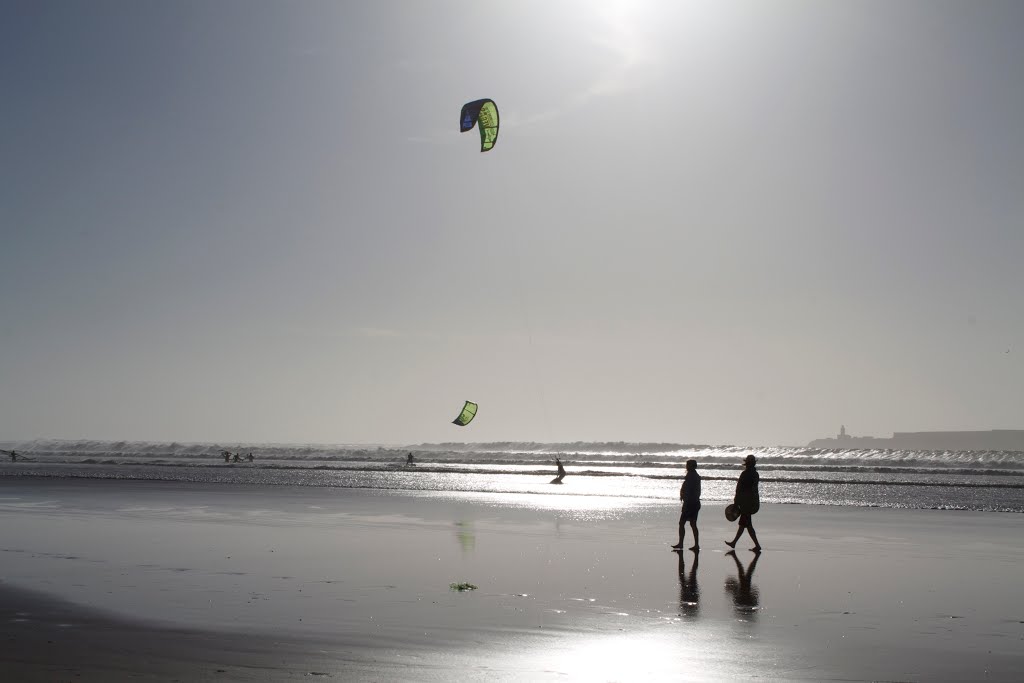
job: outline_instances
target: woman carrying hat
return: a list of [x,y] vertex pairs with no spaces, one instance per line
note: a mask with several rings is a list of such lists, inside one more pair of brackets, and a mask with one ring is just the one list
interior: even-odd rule
[[759,510],[759,497],[758,488],[759,476],[755,468],[756,460],[755,455],[751,454],[744,459],[745,470],[741,474],[738,480],[734,502],[740,513],[736,535],[732,541],[725,541],[733,549],[745,529],[755,544],[751,550],[758,553],[762,550],[750,518]]

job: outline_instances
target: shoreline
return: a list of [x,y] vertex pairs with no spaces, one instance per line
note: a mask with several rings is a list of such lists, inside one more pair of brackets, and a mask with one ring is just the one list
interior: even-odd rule
[[[1024,558],[1018,518],[991,513],[767,504],[754,518],[765,553],[725,552],[735,526],[724,521],[721,504],[705,503],[699,519],[702,553],[670,553],[678,518],[678,503],[553,496],[321,489],[311,487],[191,485],[178,482],[21,480],[0,478],[3,622],[0,658],[16,680],[53,680],[56,674],[77,673],[75,680],[310,680],[314,672],[345,680],[556,679],[614,680],[695,678],[713,680],[754,677],[813,680],[1011,680],[1024,666],[1024,598],[1017,589],[1017,569]],[[470,580],[479,590],[456,594],[448,583]]]
[[[119,482],[199,488],[266,487],[382,492],[411,495],[478,494],[528,495],[538,498],[570,496],[581,500],[592,497],[615,498],[640,501],[644,504],[666,505],[677,495],[678,477],[589,477],[585,475],[571,477],[574,486],[556,490],[548,484],[547,473],[510,476],[498,483],[485,473],[468,473],[447,469],[407,471],[403,468],[377,469],[342,469],[296,468],[264,470],[230,466],[205,468],[215,475],[202,478],[186,477],[191,468],[171,465],[168,469],[176,475],[161,476],[144,471],[155,466],[147,465],[98,476],[95,470],[85,473],[74,471],[74,466],[53,465],[53,474],[13,474],[0,462],[0,482],[32,482],[45,487],[48,482],[79,482],[88,487],[102,487],[104,481],[114,486]],[[761,500],[768,504],[916,510],[1024,513],[1024,484],[957,482],[854,480],[798,477],[780,478],[768,476],[762,478]],[[702,478],[705,483],[703,501],[722,505],[732,500],[735,478],[708,476]],[[396,480],[382,486],[379,475],[393,476]],[[962,490],[971,491],[972,495],[960,496]],[[96,466],[78,466],[87,471]],[[607,485],[613,479],[616,486]]]

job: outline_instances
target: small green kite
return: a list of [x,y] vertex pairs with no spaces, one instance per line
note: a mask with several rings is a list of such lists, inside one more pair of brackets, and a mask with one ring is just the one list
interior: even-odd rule
[[499,129],[499,118],[497,106],[492,99],[482,99],[465,104],[462,108],[460,116],[460,132],[466,132],[470,130],[476,125],[479,129],[481,141],[481,153],[491,150],[496,143]]
[[477,404],[469,401],[466,401],[464,406],[460,414],[452,423],[459,426],[466,426],[473,420],[477,412],[478,406]]

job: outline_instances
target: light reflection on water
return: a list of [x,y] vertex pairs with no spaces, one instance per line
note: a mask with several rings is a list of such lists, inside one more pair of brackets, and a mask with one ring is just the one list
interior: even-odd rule
[[736,680],[751,676],[751,653],[761,648],[730,638],[730,630],[722,624],[704,624],[699,630],[678,625],[659,630],[646,630],[640,633],[623,631],[612,634],[577,634],[561,637],[555,642],[515,650],[514,654],[495,657],[492,662],[494,669],[520,671],[528,678],[557,676],[586,681],[665,680]]
[[471,501],[495,508],[513,508],[564,512],[578,519],[598,519],[607,515],[602,514],[636,509],[640,507],[652,505],[652,501],[648,499],[603,496],[557,495],[538,496],[530,493],[488,492],[459,492],[429,491],[431,492],[417,492],[425,497]]
[[[357,488],[388,490],[512,494],[529,495],[529,499],[509,498],[517,504],[543,509],[609,509],[619,506],[635,506],[641,501],[676,504],[680,479],[639,476],[584,476],[571,471],[561,486],[550,483],[553,470],[518,473],[511,471],[451,471],[426,468],[330,469],[301,468],[285,469],[250,467],[187,467],[152,465],[89,465],[21,463],[14,465],[0,463],[0,475],[154,480],[220,484],[247,484]],[[805,473],[762,472],[760,492],[762,502],[938,509],[963,509],[993,511],[1024,512],[1024,487],[1009,483],[1012,477],[976,477],[974,486],[964,486],[958,475],[949,476],[944,484],[942,474],[921,475],[865,473],[814,473],[823,480],[808,481],[797,476]],[[702,500],[709,502],[731,501],[739,468],[733,473],[721,470],[703,480]],[[590,498],[626,499],[620,503],[584,501]],[[910,480],[918,476],[928,482]]]

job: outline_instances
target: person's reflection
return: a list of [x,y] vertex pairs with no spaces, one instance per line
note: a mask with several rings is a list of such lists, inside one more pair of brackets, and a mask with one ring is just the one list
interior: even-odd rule
[[697,579],[697,572],[699,560],[699,553],[695,554],[689,575],[686,571],[685,560],[685,553],[681,551],[678,554],[678,568],[680,587],[680,615],[686,618],[695,618],[699,616],[700,607],[699,602],[699,587]]
[[463,555],[472,552],[475,548],[475,543],[476,539],[472,521],[455,521],[456,535],[462,549]]
[[732,557],[736,564],[738,574],[738,578],[726,577],[725,582],[725,591],[732,597],[736,614],[745,621],[756,621],[759,607],[759,592],[757,586],[752,583],[753,574],[760,555],[759,553],[754,555],[746,571],[734,551],[726,554]]

